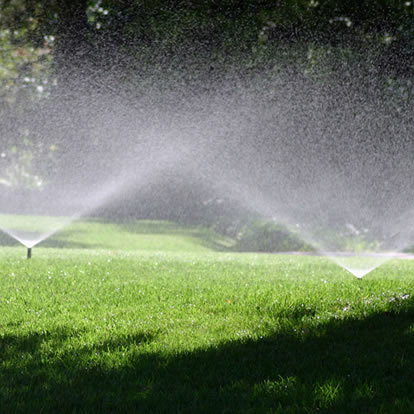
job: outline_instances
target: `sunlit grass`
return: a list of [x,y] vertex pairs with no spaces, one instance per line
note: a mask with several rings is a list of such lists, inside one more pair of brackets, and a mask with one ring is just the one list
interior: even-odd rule
[[[40,246],[52,247],[89,248],[111,250],[134,250],[157,251],[194,252],[195,253],[229,249],[235,241],[203,227],[191,226],[181,226],[171,222],[142,220],[133,222],[109,223],[91,219],[86,221],[75,221],[67,225],[62,229],[45,240]],[[12,227],[17,225],[26,230],[41,230],[42,226],[46,230],[55,225],[58,229],[59,218],[50,219],[46,217],[7,216],[3,215],[4,226]],[[0,233],[0,243],[16,244],[11,237]]]
[[[199,243],[199,237],[186,239],[194,247],[175,249],[169,247],[175,236],[178,244],[184,229],[170,229],[170,241],[157,237],[169,232],[139,231],[131,232],[135,245],[118,224],[95,223],[61,234],[61,248],[36,248],[32,260],[26,260],[24,248],[9,246],[0,250],[0,412],[234,412],[317,413],[413,412],[414,402],[414,341],[413,262],[391,260],[360,281],[325,258],[281,255],[218,253]],[[160,250],[139,248],[147,242],[146,234],[159,241]],[[100,247],[70,248],[71,244]]]

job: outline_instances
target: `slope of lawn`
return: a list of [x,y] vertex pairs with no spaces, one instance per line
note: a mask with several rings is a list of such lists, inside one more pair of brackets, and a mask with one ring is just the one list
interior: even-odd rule
[[414,413],[414,313],[413,288],[414,262],[391,260],[360,281],[325,258],[222,252],[231,242],[202,229],[187,229],[168,223],[109,224],[93,222],[74,224],[34,250],[32,260],[24,260],[25,248],[8,243],[0,249],[0,412],[93,413],[135,412],[149,413]]
[[[108,223],[96,219],[87,221],[76,221],[67,225],[61,230],[52,235],[38,246],[43,247],[80,248],[89,248],[111,250],[115,251],[120,250],[169,251],[204,252],[228,249],[235,243],[232,239],[225,237],[205,228],[190,226],[181,226],[172,222],[143,220],[130,222]],[[18,245],[18,243],[5,234],[0,234],[0,245]],[[42,223],[42,219],[20,220],[31,229],[34,224]]]

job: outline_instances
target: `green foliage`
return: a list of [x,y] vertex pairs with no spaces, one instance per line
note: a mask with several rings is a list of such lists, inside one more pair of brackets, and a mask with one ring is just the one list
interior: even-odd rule
[[[35,187],[39,185],[40,180],[33,171],[32,161],[36,146],[31,128],[31,123],[26,125],[23,119],[23,115],[27,108],[38,103],[49,94],[53,83],[53,77],[51,77],[51,50],[54,38],[45,38],[43,44],[35,48],[31,43],[27,43],[28,28],[17,30],[4,29],[0,30],[0,117],[5,121],[1,133],[2,137],[0,145],[0,185],[12,186],[17,184],[27,187]],[[9,128],[5,129],[8,124]]]
[[51,54],[51,40],[45,39],[44,44],[40,47],[34,47],[29,43],[19,45],[27,33],[17,31],[12,33],[9,29],[0,30],[0,95],[1,101],[0,111],[4,111],[11,108],[17,109],[23,102],[37,100],[47,92],[49,82],[53,80],[49,78],[50,74]]
[[[265,44],[302,41],[306,43],[320,40],[324,43],[349,46],[351,42],[373,44],[371,40],[388,46],[414,38],[414,8],[412,3],[395,0],[377,0],[366,3],[354,0],[343,1],[335,0],[314,1],[304,0],[286,1],[277,3],[267,0],[256,2],[245,2],[238,0],[187,1],[121,0],[80,0],[75,3],[84,8],[89,22],[92,42],[99,39],[93,36],[98,33],[109,35],[122,43],[129,41],[149,44],[174,51],[184,45],[203,45],[211,51],[221,49],[227,53],[239,48],[249,51],[259,48]],[[3,27],[25,32],[26,39],[41,45],[45,35],[59,35],[59,19],[65,17],[65,12],[73,2],[67,0],[57,1],[16,0],[3,2],[0,6],[2,12],[0,21]]]

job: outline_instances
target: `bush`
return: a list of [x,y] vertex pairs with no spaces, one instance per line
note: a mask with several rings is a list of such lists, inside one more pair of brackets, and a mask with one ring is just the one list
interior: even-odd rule
[[275,223],[263,220],[255,220],[244,226],[237,236],[237,244],[233,247],[238,251],[274,252],[301,251],[311,251],[312,247],[301,241],[298,237],[283,226]]

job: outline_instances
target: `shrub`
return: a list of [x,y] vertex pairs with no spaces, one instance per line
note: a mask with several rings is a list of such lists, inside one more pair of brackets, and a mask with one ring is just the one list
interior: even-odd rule
[[299,239],[298,237],[283,226],[270,221],[260,220],[254,220],[243,227],[237,236],[237,242],[235,246],[235,250],[242,251],[273,252],[300,251],[312,251],[311,247]]

